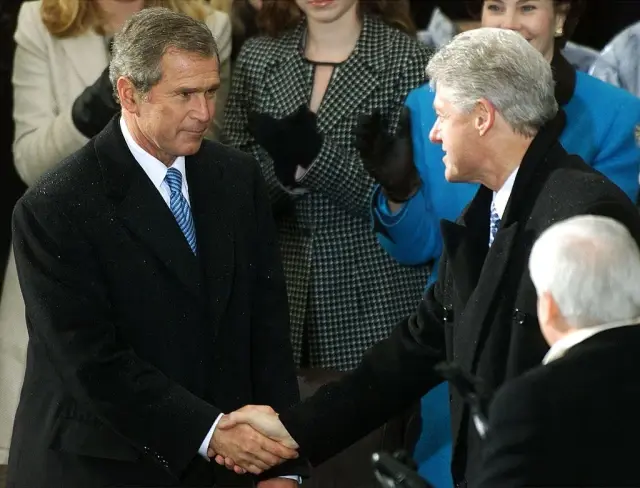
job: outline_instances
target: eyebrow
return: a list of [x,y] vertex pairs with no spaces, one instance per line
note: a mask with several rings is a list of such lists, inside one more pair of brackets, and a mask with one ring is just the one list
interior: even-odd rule
[[203,89],[191,87],[184,86],[186,87],[179,87],[175,89],[176,93],[193,93],[201,91],[217,90],[220,88],[221,84],[219,81],[218,83],[212,84],[207,87]]
[[[525,3],[538,3],[539,0],[517,0],[517,5],[519,5]],[[497,3],[504,4],[504,0],[489,0]]]

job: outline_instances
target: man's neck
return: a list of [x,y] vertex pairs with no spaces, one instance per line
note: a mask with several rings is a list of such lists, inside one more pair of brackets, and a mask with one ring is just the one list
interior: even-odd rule
[[134,141],[138,144],[138,146],[150,155],[162,162],[166,167],[171,167],[176,158],[176,157],[159,150],[156,145],[151,142],[144,134],[138,125],[135,117],[123,110],[122,116],[129,132]]
[[481,178],[479,182],[486,187],[496,192],[502,188],[509,177],[520,165],[533,139],[522,137],[515,140],[505,141],[497,141],[489,146],[495,148],[488,157],[489,164],[486,166],[490,168]]
[[338,19],[330,23],[321,23],[308,20],[308,26],[305,53],[308,58],[314,61],[329,62],[341,62],[348,58],[355,46],[360,36],[362,28],[362,21],[358,14],[356,3],[352,8],[344,14]]

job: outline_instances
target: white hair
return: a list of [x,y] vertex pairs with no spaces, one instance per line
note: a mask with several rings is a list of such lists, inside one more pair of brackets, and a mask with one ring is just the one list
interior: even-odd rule
[[509,30],[496,28],[480,28],[464,32],[456,36],[433,56],[426,69],[431,88],[445,91],[447,99],[457,110],[469,113],[480,99],[486,99],[493,105],[515,132],[532,138],[544,124],[556,115],[558,107],[554,92],[555,84],[550,63],[518,33]]
[[622,224],[608,217],[585,215],[571,218],[557,223],[545,230],[534,244],[529,261],[529,271],[538,296],[546,292],[550,293],[563,316],[573,327],[588,327],[635,318],[640,315],[640,250],[629,232]]

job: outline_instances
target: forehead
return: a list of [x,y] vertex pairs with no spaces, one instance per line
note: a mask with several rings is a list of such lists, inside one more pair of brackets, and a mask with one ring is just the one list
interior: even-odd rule
[[192,53],[175,49],[169,49],[163,56],[161,61],[162,81],[180,82],[180,80],[193,80],[212,81],[219,80],[219,65],[216,57],[206,57],[196,53]]
[[439,110],[444,110],[451,106],[447,96],[447,92],[445,88],[436,88],[433,104],[434,109]]

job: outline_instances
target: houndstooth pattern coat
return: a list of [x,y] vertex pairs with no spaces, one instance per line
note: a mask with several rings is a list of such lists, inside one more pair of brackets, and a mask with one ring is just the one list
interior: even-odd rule
[[228,143],[252,154],[260,161],[274,207],[287,209],[275,212],[290,300],[292,340],[296,361],[300,363],[304,329],[307,336],[309,366],[345,370],[355,368],[367,348],[387,336],[395,324],[414,309],[420,300],[428,273],[427,267],[403,267],[386,254],[377,242],[371,228],[370,200],[374,182],[366,173],[354,145],[353,131],[359,115],[381,110],[395,131],[400,110],[409,91],[425,82],[425,69],[430,52],[424,45],[375,18],[367,17],[359,40],[351,57],[337,68],[317,114],[319,131],[324,135],[324,144],[318,156],[300,182],[307,192],[301,196],[287,193],[276,180],[271,159],[249,134],[246,127],[248,110],[268,113],[279,119],[293,112],[302,104],[308,104],[313,82],[313,67],[303,58],[302,49],[306,28],[304,23],[280,38],[257,37],[246,42],[237,60],[225,117],[224,137]]

